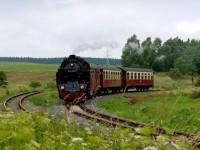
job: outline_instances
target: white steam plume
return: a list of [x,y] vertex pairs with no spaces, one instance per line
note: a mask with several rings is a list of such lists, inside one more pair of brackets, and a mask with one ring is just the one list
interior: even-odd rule
[[118,43],[115,41],[100,41],[96,42],[84,43],[77,46],[73,51],[74,54],[77,54],[81,52],[92,50],[98,50],[104,48],[114,49],[118,47]]

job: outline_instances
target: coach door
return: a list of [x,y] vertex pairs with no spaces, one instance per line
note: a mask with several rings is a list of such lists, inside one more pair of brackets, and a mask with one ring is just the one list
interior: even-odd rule
[[97,91],[100,87],[100,69],[95,69],[95,80],[96,82],[95,85]]
[[126,71],[122,70],[121,75],[121,79],[123,88],[127,87],[126,86],[127,79],[125,78],[127,78],[126,75]]

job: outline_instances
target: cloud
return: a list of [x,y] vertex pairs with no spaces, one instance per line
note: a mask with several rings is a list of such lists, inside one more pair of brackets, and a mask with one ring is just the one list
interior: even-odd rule
[[182,22],[178,23],[177,28],[178,32],[186,34],[192,34],[198,32],[200,32],[200,20],[193,20],[191,21],[180,21]]
[[[199,7],[200,2],[194,0],[188,1],[173,1],[171,0],[167,1],[153,0],[149,1],[143,0],[100,0],[102,1],[93,0],[22,0],[18,1],[14,0],[8,0],[6,1],[0,0],[0,56],[22,56],[45,57],[66,56],[73,52],[75,52],[82,56],[99,57],[105,56],[106,49],[110,49],[111,57],[121,58],[122,49],[128,38],[133,34],[137,34],[138,38],[142,40],[149,36],[154,37],[161,37],[163,41],[173,36],[183,36],[183,34],[191,33],[199,31],[198,21],[200,11],[198,5]],[[112,43],[117,43],[117,46],[112,47]],[[197,20],[192,22],[188,20]],[[186,20],[185,23],[181,20]]]

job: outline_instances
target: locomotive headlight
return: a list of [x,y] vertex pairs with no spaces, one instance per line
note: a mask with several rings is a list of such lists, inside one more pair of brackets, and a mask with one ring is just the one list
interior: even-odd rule
[[63,85],[59,88],[62,90],[66,89],[65,88]]
[[84,89],[84,85],[81,85],[80,88],[83,89]]

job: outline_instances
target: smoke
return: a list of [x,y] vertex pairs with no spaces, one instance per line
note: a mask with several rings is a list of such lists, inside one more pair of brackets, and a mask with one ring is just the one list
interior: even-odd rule
[[143,49],[144,48],[140,47],[139,43],[135,42],[130,42],[125,46],[124,50],[127,49],[127,48],[133,50],[130,52],[137,52],[138,54],[142,54],[143,53]]
[[161,61],[165,59],[167,57],[164,55],[162,55],[158,57],[157,56],[156,60]]
[[84,43],[77,46],[73,51],[74,54],[77,54],[81,52],[92,50],[98,50],[103,48],[107,48],[112,49],[118,48],[118,43],[115,41],[100,41],[96,42]]
[[133,49],[139,49],[139,44],[135,42],[130,42],[128,43],[129,47],[131,47]]

